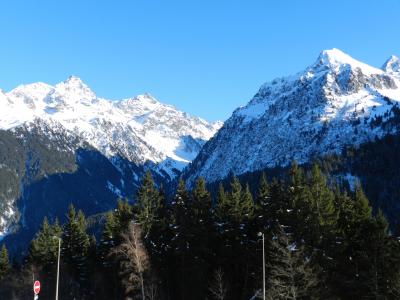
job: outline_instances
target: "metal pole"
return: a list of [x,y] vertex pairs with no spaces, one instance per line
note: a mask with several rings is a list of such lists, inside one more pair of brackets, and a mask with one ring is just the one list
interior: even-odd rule
[[[32,268],[32,286],[34,286],[35,278],[33,267]],[[38,298],[36,294],[34,292],[34,300],[37,300]]]
[[266,291],[265,274],[265,236],[263,232],[262,236],[263,242],[263,300],[267,299],[266,298]]
[[58,300],[59,281],[59,277],[60,261],[60,250],[61,242],[61,238],[58,238],[58,256],[57,273],[57,278],[56,289],[56,293],[55,300]]

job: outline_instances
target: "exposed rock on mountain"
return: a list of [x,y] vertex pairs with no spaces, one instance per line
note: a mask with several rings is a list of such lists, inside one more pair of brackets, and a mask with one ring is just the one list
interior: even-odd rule
[[375,68],[354,59],[336,48],[321,53],[315,63],[296,75],[277,79],[264,84],[248,104],[235,110],[217,134],[203,147],[198,156],[185,171],[184,175],[190,184],[200,175],[210,182],[226,177],[231,172],[238,174],[270,167],[287,165],[291,160],[296,160],[300,163],[308,162],[312,157],[328,153],[337,153],[346,145],[357,145],[388,134],[397,132],[399,128],[400,99],[399,60],[393,56],[387,61],[382,69]]

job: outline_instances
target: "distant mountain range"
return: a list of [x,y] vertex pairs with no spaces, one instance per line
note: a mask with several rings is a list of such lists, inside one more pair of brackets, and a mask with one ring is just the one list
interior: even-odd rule
[[37,83],[20,86],[7,93],[0,91],[0,129],[9,130],[23,125],[44,122],[51,127],[63,127],[68,135],[75,136],[88,143],[108,157],[119,155],[137,164],[157,163],[159,172],[167,172],[162,176],[176,177],[176,170],[180,170],[195,157],[203,144],[207,140],[221,127],[222,122],[209,123],[202,119],[188,115],[172,106],[162,104],[148,94],[117,101],[113,101],[97,97],[78,77],[72,76],[65,81],[53,86],[42,83]]
[[62,218],[70,202],[90,216],[114,208],[117,199],[125,197],[132,199],[140,179],[146,170],[150,170],[158,184],[172,185],[180,175],[191,185],[197,177],[202,176],[210,183],[224,179],[230,174],[238,175],[274,167],[285,167],[293,160],[304,163],[327,154],[340,154],[345,147],[355,147],[400,131],[400,60],[394,56],[390,57],[380,70],[354,59],[337,49],[323,51],[314,63],[296,75],[276,79],[263,85],[248,104],[235,110],[228,121],[211,123],[180,111],[171,106],[162,104],[148,94],[116,101],[99,98],[78,78],[73,76],[55,86],[39,83],[20,86],[9,92],[0,91],[0,232],[13,251],[24,248],[45,216]]
[[115,101],[99,98],[79,78],[72,76],[65,81],[53,86],[42,83],[22,85],[8,92],[0,91],[0,190],[0,230],[3,235],[17,231],[32,234],[45,216],[62,218],[68,203],[72,202],[79,208],[84,209],[86,214],[95,214],[115,207],[116,199],[120,197],[132,198],[141,177],[146,170],[150,170],[159,183],[168,182],[174,179],[181,171],[198,153],[203,145],[222,126],[221,122],[209,123],[202,119],[180,111],[173,106],[162,104],[149,94],[142,95],[132,98]]

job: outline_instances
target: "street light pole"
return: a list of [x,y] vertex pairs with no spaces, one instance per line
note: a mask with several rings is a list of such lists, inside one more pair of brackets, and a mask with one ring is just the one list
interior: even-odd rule
[[266,298],[266,291],[265,274],[266,276],[265,267],[265,236],[263,232],[262,236],[263,244],[263,300],[267,299]]
[[259,231],[258,236],[262,236],[262,241],[263,247],[262,245],[263,251],[263,284],[263,300],[267,299],[266,298],[266,284],[265,280],[266,276],[265,267],[265,234]]
[[56,293],[55,300],[58,300],[59,281],[60,262],[60,258],[61,242],[61,238],[57,237],[58,239],[58,255],[57,272],[57,276],[56,289]]

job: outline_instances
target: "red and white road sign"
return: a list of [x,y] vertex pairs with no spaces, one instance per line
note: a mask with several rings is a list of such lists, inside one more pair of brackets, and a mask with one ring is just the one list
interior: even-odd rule
[[40,291],[40,283],[39,281],[35,281],[34,284],[33,289],[35,294],[38,295]]

